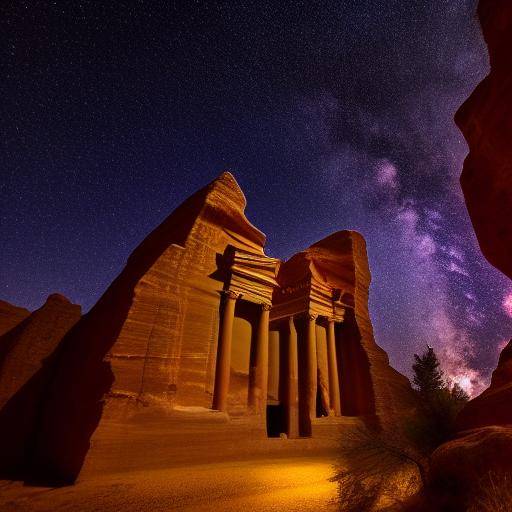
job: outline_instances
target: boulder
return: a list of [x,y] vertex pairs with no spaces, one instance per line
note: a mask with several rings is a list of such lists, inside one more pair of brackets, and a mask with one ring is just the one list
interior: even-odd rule
[[480,487],[492,473],[512,473],[512,427],[490,426],[465,432],[459,437],[442,445],[432,454],[430,469],[430,494],[434,500],[443,503],[443,507],[439,506],[436,510],[465,510],[465,506],[474,501],[481,491]]

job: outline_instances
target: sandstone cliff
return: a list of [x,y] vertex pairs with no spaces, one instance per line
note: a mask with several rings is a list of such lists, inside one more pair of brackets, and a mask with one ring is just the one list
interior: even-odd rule
[[470,151],[466,159],[461,177],[461,183],[469,213],[483,253],[490,263],[512,278],[512,146],[511,142],[512,128],[512,71],[511,58],[512,36],[512,3],[508,0],[480,0],[478,11],[484,37],[489,49],[491,71],[456,114],[456,121],[468,143]]
[[468,403],[459,414],[457,419],[457,423],[459,430],[466,430],[491,425],[512,425],[512,339],[501,353],[497,368],[494,370],[489,388]]
[[54,294],[49,296],[45,304],[0,338],[0,346],[2,350],[0,357],[0,454],[0,472],[11,476],[16,473],[25,462],[26,451],[33,441],[41,408],[55,365],[55,352],[65,333],[80,319],[81,307],[71,303],[62,295]]
[[[510,52],[512,45],[512,4],[507,0],[480,0],[478,12],[483,32],[489,51],[491,70],[489,75],[482,81],[456,114],[456,120],[468,143],[470,151],[466,159],[461,177],[461,182],[469,212],[483,253],[493,265],[512,278],[512,146],[510,142],[512,135],[512,70]],[[512,398],[512,373],[510,369],[510,343],[502,352],[497,370],[494,372],[490,388],[470,402],[459,415],[459,427],[463,428],[506,423],[512,418],[512,409],[510,405]]]
[[[95,305],[66,336],[59,367],[44,416],[34,459],[35,472],[57,481],[74,481],[92,444],[89,462],[92,466],[110,458],[107,452],[111,448],[111,458],[120,465],[127,460],[127,449],[133,448],[132,459],[137,460],[136,450],[153,439],[160,447],[170,450],[184,441],[170,437],[177,427],[170,427],[169,414],[184,408],[189,411],[209,410],[212,402],[221,295],[226,277],[222,262],[228,245],[262,256],[266,236],[248,222],[244,214],[246,199],[230,173],[223,173],[220,177],[193,195],[180,206],[138,246],[129,258],[125,268]],[[144,453],[148,463],[158,464],[160,460],[151,453]],[[167,442],[162,439],[161,422],[167,422]],[[119,425],[123,425],[120,435],[111,433]]]
[[27,309],[15,306],[5,301],[0,300],[0,337],[30,315],[30,313]]
[[[479,0],[478,14],[489,51],[491,71],[456,114],[456,120],[468,143],[470,151],[465,161],[461,179],[461,183],[468,209],[482,252],[492,264],[512,279],[512,144],[512,72],[511,59],[512,37],[512,3],[508,0]],[[493,374],[490,387],[467,404],[458,415],[457,421],[460,437],[439,447],[432,456],[431,478],[433,487],[454,510],[462,510],[471,500],[483,477],[488,477],[490,472],[511,471],[512,451],[512,342],[508,343],[500,355],[498,366]]]
[[369,288],[371,279],[364,237],[354,231],[340,231],[312,245],[306,252],[307,257],[312,259],[324,279],[342,292],[340,300],[354,307],[347,308],[344,321],[340,326],[341,350],[338,356],[340,366],[342,397],[341,396],[343,414],[374,416],[384,426],[396,420],[397,414],[413,406],[414,398],[409,380],[390,366],[387,353],[375,341],[368,305]]

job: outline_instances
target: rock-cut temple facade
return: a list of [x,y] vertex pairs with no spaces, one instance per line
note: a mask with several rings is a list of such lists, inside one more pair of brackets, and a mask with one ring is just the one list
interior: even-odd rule
[[92,309],[71,328],[57,348],[55,373],[46,392],[28,465],[33,478],[67,483],[92,472],[162,466],[185,461],[222,458],[247,453],[266,453],[329,448],[340,442],[342,430],[363,421],[384,424],[411,401],[409,380],[390,367],[386,353],[375,344],[368,309],[369,269],[363,236],[353,231],[338,231],[283,262],[264,254],[265,235],[250,223],[244,215],[246,199],[232,175],[226,172],[184,202],[134,250],[123,270]]

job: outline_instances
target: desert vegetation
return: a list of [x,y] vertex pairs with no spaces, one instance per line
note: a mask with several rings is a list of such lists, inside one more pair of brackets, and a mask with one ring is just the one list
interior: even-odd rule
[[[453,437],[455,433],[455,421],[457,414],[469,398],[462,388],[456,384],[451,385],[445,380],[438,358],[430,346],[423,354],[414,356],[413,379],[416,406],[401,417],[392,425],[367,425],[354,430],[343,438],[339,452],[340,460],[334,478],[338,483],[338,496],[340,511],[345,512],[361,512],[377,510],[403,511],[438,510],[430,504],[429,486],[430,456],[436,448]],[[494,480],[495,485],[500,486],[502,481]]]

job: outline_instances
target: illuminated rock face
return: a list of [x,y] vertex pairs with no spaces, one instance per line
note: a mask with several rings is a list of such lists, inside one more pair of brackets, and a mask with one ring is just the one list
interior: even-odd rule
[[33,442],[33,437],[37,429],[37,421],[56,363],[56,350],[64,335],[81,317],[81,307],[71,303],[63,296],[55,294],[49,296],[45,304],[0,338],[0,454],[0,473],[12,477],[25,462],[26,450]]
[[[59,364],[47,401],[32,462],[33,477],[54,482],[73,482],[77,476],[105,471],[146,468],[260,452],[333,448],[339,441],[339,426],[361,419],[383,423],[401,407],[410,406],[409,382],[389,366],[387,355],[375,344],[368,312],[368,288],[370,281],[364,238],[354,232],[338,232],[283,263],[264,254],[265,236],[245,219],[245,197],[231,174],[227,172],[189,198],[140,244],[129,258],[126,267],[88,314],[65,336],[59,356]],[[298,288],[299,305],[289,305],[291,295],[281,291]]]
[[491,72],[477,87],[473,93],[456,114],[456,121],[468,142],[470,153],[466,159],[461,177],[461,183],[469,213],[483,253],[490,263],[512,278],[512,143],[512,70],[510,52],[512,45],[512,3],[508,0],[481,0],[478,9],[483,32],[489,51]]
[[30,311],[24,308],[22,308],[12,305],[5,301],[0,300],[0,337],[30,315]]
[[320,425],[325,415],[361,417],[384,424],[393,421],[401,409],[412,405],[412,395],[409,381],[390,366],[387,354],[375,343],[368,308],[368,293],[371,278],[368,265],[365,241],[359,233],[352,231],[340,231],[316,243],[306,250],[297,254],[282,265],[278,277],[279,287],[274,292],[273,306],[270,315],[272,331],[290,343],[296,344],[298,379],[292,392],[285,386],[296,409],[288,411],[288,422],[296,422],[296,426],[287,431],[307,435],[314,434],[316,425]]

